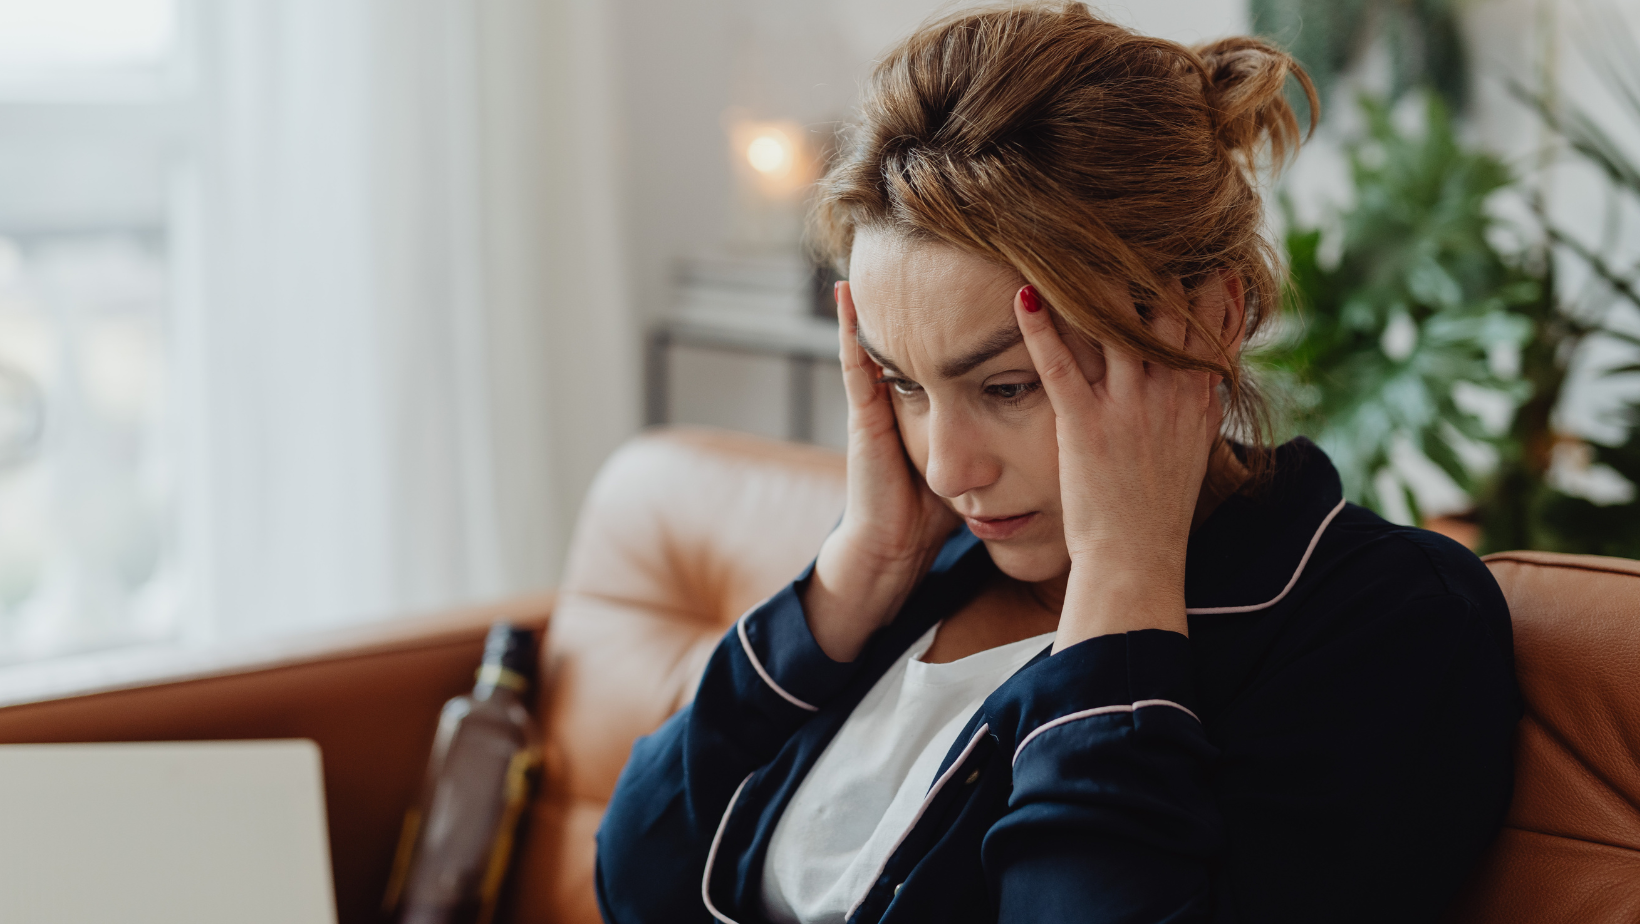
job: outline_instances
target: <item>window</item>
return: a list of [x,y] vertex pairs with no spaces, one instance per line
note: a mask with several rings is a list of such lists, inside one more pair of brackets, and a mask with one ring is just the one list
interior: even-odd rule
[[180,38],[182,9],[175,0],[0,0],[0,664],[171,636],[178,630],[171,430],[166,397],[169,347],[171,196],[186,153],[179,111],[185,83]]
[[[608,364],[629,345],[622,312],[605,312],[596,330],[566,323],[578,340],[550,335],[566,285],[614,264],[614,233],[585,234],[582,164],[605,162],[541,121],[545,112],[579,112],[573,72],[542,43],[558,41],[569,14],[535,5],[109,0],[0,0],[0,699],[133,680],[149,667],[251,649],[273,636],[381,619],[550,586],[569,519],[596,461],[624,437],[636,406]],[[558,381],[597,381],[597,406],[549,387]],[[556,361],[589,374],[548,370],[543,351]]]

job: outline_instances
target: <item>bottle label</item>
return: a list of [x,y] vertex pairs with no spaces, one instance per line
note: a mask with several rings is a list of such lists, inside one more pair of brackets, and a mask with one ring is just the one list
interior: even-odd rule
[[521,694],[527,693],[528,685],[528,679],[517,672],[497,664],[485,664],[476,671],[476,681],[479,686],[488,685],[512,690]]
[[520,818],[524,808],[528,802],[534,777],[542,762],[540,749],[531,747],[521,750],[514,755],[508,766],[505,781],[506,802],[497,827],[488,865],[480,890],[481,910],[476,924],[492,924],[502,885],[508,870]]

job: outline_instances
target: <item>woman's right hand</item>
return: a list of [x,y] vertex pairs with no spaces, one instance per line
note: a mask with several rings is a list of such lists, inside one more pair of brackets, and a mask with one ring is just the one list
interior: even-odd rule
[[889,623],[934,560],[945,538],[961,521],[932,491],[910,462],[900,437],[888,385],[882,381],[882,370],[861,347],[856,337],[857,319],[848,282],[836,283],[842,372],[848,401],[847,500],[843,520],[824,542],[803,598],[810,631],[826,654],[836,661],[853,661],[873,632]]

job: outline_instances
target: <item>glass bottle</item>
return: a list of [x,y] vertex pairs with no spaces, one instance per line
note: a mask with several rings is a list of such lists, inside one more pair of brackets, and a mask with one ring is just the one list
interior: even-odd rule
[[525,704],[535,674],[536,648],[534,632],[499,622],[490,630],[472,694],[452,698],[443,707],[419,802],[407,812],[384,904],[387,920],[401,924],[490,924],[508,867],[521,812],[526,807],[540,761],[539,731]]

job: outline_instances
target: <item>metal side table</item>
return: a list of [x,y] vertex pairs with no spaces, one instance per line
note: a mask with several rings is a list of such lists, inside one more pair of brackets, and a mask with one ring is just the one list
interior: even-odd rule
[[812,370],[816,362],[838,363],[838,325],[834,320],[793,314],[779,314],[744,310],[692,308],[681,310],[652,327],[646,342],[646,423],[653,425],[667,423],[670,415],[670,348],[679,345],[786,359],[789,386],[788,435],[793,441],[814,442],[814,394]]

